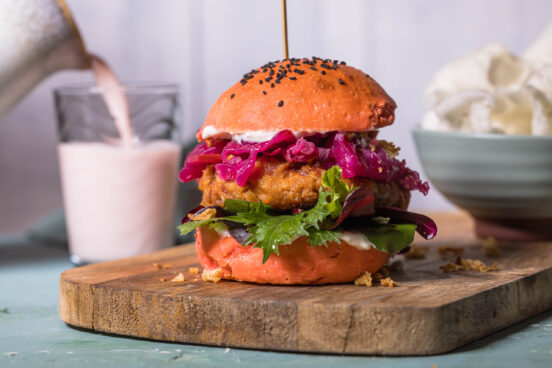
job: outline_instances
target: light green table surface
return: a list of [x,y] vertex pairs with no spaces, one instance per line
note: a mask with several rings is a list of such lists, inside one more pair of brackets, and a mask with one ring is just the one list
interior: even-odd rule
[[58,318],[58,281],[60,273],[71,266],[64,250],[27,243],[16,238],[8,239],[2,238],[0,242],[0,367],[153,367],[175,366],[196,367],[319,367],[430,367],[435,364],[440,367],[552,367],[552,310],[475,342],[449,354],[425,357],[361,357],[283,353],[177,344],[121,337],[79,330],[69,327]]

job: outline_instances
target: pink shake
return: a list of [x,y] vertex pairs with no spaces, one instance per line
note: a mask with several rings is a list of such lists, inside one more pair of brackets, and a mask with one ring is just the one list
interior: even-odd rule
[[172,245],[174,238],[174,221],[177,187],[176,177],[180,160],[180,145],[167,140],[140,142],[133,132],[130,122],[128,103],[122,87],[109,66],[98,57],[92,56],[91,65],[107,106],[114,120],[120,139],[114,144],[99,142],[61,142],[58,149],[71,260],[76,263],[87,263],[118,259],[154,251]]

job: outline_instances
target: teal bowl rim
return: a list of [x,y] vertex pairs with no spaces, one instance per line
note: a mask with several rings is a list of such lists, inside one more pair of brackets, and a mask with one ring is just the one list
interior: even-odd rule
[[446,138],[472,139],[475,140],[491,140],[495,141],[499,140],[508,142],[513,141],[518,141],[522,140],[531,141],[535,141],[552,142],[552,135],[548,136],[519,135],[494,134],[490,133],[471,133],[463,132],[445,131],[429,130],[421,128],[419,126],[412,129],[413,134],[423,134],[443,137]]

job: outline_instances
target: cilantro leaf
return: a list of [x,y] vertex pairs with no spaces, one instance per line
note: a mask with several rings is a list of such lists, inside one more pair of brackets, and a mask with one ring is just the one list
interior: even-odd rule
[[243,211],[238,212],[234,215],[228,216],[221,218],[222,219],[231,221],[241,223],[245,225],[251,225],[256,224],[263,220],[265,221],[275,216],[270,215],[266,212],[272,208],[261,201],[257,202],[250,202],[242,201],[248,204],[249,210],[241,212]]
[[323,246],[327,247],[327,242],[333,242],[340,243],[340,238],[341,232],[339,231],[310,228],[308,231],[308,240],[312,247],[324,245]]
[[333,166],[325,172],[322,178],[322,185],[327,188],[331,189],[332,194],[345,198],[353,188],[350,186],[345,182],[341,178],[342,171],[340,167],[336,166]]
[[303,212],[304,220],[306,223],[318,229],[320,224],[328,217],[335,219],[339,217],[342,211],[345,200],[349,194],[353,191],[353,187],[341,180],[341,174],[342,170],[338,166],[334,166],[325,172],[322,179],[322,186],[319,190],[319,196],[316,205],[312,208]]
[[309,210],[305,211],[301,214],[305,223],[316,228],[319,228],[319,224],[331,214],[332,210],[329,202],[327,201],[330,196],[329,192],[323,191],[322,188],[319,191],[319,197],[317,202],[315,206]]
[[[234,199],[226,199],[224,203],[224,211],[232,214],[248,212],[260,205],[259,202],[249,202],[244,200]],[[271,207],[265,204],[260,204],[267,209],[272,209]]]
[[278,216],[271,216],[267,218],[261,219],[253,226],[247,229],[251,236],[246,240],[245,245],[254,244],[256,248],[263,248],[263,263],[267,261],[271,253],[279,254],[279,245],[284,244],[291,244],[297,237],[309,235],[305,225],[301,220],[301,216],[293,215],[282,215]]
[[201,226],[210,224],[221,220],[221,218],[211,218],[209,219],[202,220],[196,221],[189,221],[182,224],[177,227],[178,230],[180,230],[180,235],[185,235],[196,229]]

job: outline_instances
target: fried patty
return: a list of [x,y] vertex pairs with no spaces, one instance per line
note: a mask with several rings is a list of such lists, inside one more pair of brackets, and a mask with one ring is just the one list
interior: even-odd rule
[[[325,171],[322,167],[312,164],[303,164],[284,162],[268,158],[259,158],[256,163],[254,171],[245,186],[241,187],[233,181],[227,181],[220,178],[216,173],[214,165],[207,167],[199,181],[199,188],[203,193],[201,205],[206,206],[224,206],[224,199],[240,199],[255,202],[261,201],[279,210],[290,210],[296,208],[308,208],[314,206],[318,198],[319,189],[322,184],[322,177]],[[355,178],[354,180],[345,179],[350,183],[370,189],[374,195],[376,206],[386,206],[406,209],[410,199],[410,192],[394,182],[390,183],[376,182],[372,180]]]

